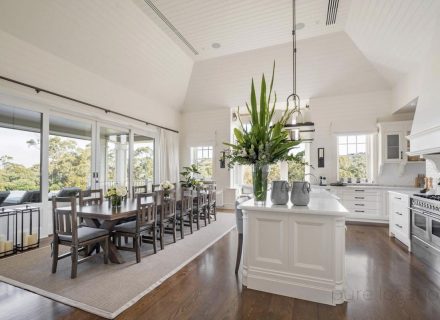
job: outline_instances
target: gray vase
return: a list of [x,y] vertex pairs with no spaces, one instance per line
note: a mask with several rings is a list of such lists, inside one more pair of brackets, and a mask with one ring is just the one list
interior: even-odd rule
[[293,205],[300,206],[307,206],[310,200],[310,192],[311,188],[309,182],[299,181],[294,181],[296,182],[292,182],[291,203],[292,201]]
[[272,183],[271,198],[272,203],[276,205],[286,205],[289,199],[289,185],[287,181],[273,181]]

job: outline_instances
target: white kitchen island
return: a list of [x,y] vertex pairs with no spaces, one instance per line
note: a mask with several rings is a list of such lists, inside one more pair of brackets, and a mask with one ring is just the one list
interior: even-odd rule
[[243,211],[244,234],[243,253],[243,272],[242,283],[248,288],[331,305],[336,305],[344,302],[345,253],[345,216],[348,211],[342,206],[336,197],[325,191],[312,192],[309,205],[304,207],[294,206],[290,203],[284,206],[274,205],[268,200],[265,205],[255,205],[253,200],[245,201],[240,207]]

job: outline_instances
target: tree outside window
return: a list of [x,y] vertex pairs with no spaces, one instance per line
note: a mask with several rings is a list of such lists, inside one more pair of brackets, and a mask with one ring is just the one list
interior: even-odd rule
[[358,179],[368,179],[368,168],[369,156],[367,151],[368,139],[368,135],[351,135],[347,136],[338,136],[338,175],[339,179],[346,179],[350,178],[355,180]]
[[213,147],[211,146],[200,146],[202,147],[198,147],[192,148],[193,159],[192,160],[192,164],[195,164],[200,172],[200,174],[203,178],[208,179],[212,179],[213,173]]

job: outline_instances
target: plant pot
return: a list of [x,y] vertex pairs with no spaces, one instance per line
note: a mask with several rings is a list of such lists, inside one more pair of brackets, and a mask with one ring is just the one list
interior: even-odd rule
[[268,165],[253,164],[253,171],[252,175],[253,181],[253,187],[254,199],[255,203],[259,204],[263,204],[266,202],[267,194],[267,186],[268,182],[267,181],[269,169]]

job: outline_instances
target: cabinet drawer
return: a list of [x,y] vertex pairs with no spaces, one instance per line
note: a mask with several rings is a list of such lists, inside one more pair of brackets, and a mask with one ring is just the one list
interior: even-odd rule
[[408,237],[409,237],[409,224],[405,221],[402,220],[404,219],[398,220],[394,220],[393,218],[390,222],[390,227],[392,232],[400,233],[405,236]]
[[376,190],[369,189],[363,188],[349,188],[351,189],[346,189],[343,191],[345,196],[350,194],[353,195],[372,195],[379,196],[380,194],[381,193]]
[[360,194],[348,193],[343,195],[343,200],[363,202],[377,202],[380,200],[379,195],[375,194],[368,193],[366,194]]
[[362,215],[378,215],[379,213],[380,212],[376,209],[372,209],[359,207],[357,208],[347,208],[351,214]]
[[350,210],[351,209],[365,209],[378,210],[379,208],[379,202],[368,202],[361,200],[343,200],[342,202],[345,207]]

